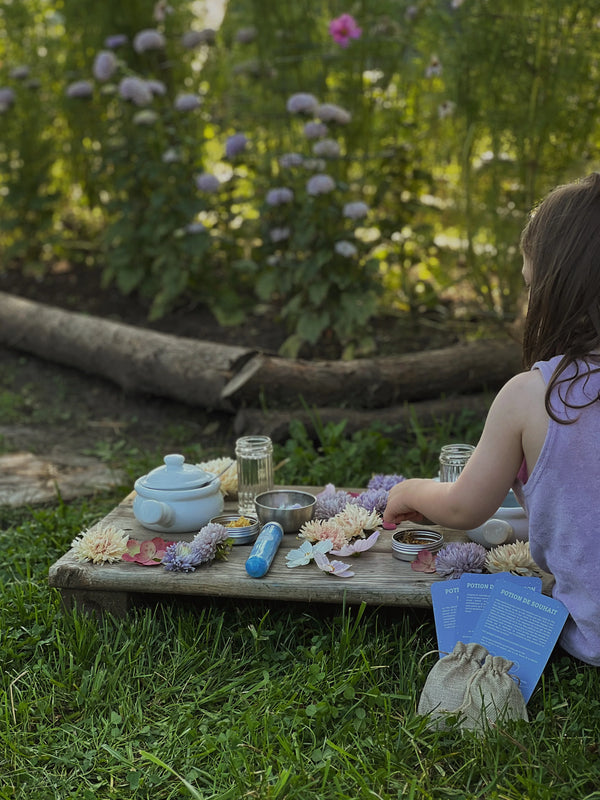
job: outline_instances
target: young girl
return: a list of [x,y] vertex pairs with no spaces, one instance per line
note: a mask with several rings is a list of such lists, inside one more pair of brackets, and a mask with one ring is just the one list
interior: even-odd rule
[[559,642],[569,654],[600,667],[600,173],[595,173],[580,181],[558,187],[534,210],[521,238],[524,278],[531,291],[523,338],[523,362],[528,371],[518,374],[502,388],[492,405],[479,443],[456,483],[441,483],[426,479],[411,479],[398,484],[390,492],[383,520],[396,523],[426,518],[446,527],[467,530],[478,526],[495,513],[512,485],[528,513],[530,550],[537,565],[555,576],[553,596],[563,602],[570,613]]

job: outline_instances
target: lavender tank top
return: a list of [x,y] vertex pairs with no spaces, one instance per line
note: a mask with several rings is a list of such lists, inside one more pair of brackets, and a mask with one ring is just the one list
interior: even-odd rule
[[[600,372],[562,385],[552,393],[552,409],[560,419],[575,421],[567,426],[550,419],[546,438],[538,460],[526,483],[520,487],[529,518],[529,538],[532,557],[541,568],[553,574],[556,580],[552,595],[565,604],[570,614],[558,643],[572,655],[592,665],[600,666],[600,400],[587,408],[571,409],[564,404],[565,398],[571,405],[580,405],[598,397],[600,390]],[[560,355],[546,362],[537,362],[531,369],[538,369],[547,384],[561,359]],[[562,377],[574,378],[575,368],[572,364]]]

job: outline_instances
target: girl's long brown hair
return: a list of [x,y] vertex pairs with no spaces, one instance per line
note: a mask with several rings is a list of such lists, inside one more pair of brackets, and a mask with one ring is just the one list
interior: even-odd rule
[[[556,420],[550,401],[552,391],[567,380],[560,377],[571,363],[577,366],[576,377],[586,378],[593,372],[600,371],[600,367],[590,364],[590,354],[600,352],[600,173],[594,173],[581,180],[558,187],[550,193],[532,213],[521,237],[521,249],[531,268],[532,275],[528,310],[523,335],[523,364],[528,370],[537,360],[547,360],[558,355],[564,355],[546,389],[546,410]],[[600,398],[590,400],[589,405]]]

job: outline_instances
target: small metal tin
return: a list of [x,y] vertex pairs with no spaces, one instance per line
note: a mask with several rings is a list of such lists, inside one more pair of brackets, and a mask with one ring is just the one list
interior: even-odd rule
[[[438,551],[444,544],[443,535],[436,531],[421,529],[403,529],[395,532],[392,536],[392,555],[399,560],[408,561],[413,561],[421,550],[427,549],[434,553]],[[416,543],[411,543],[403,541],[407,534],[417,537],[423,541]]]
[[259,533],[260,525],[257,518],[249,515],[244,515],[251,523],[250,525],[241,527],[230,527],[229,523],[239,519],[242,515],[234,513],[222,514],[211,519],[210,523],[216,523],[226,526],[229,537],[232,539],[234,545],[252,544],[256,539]]

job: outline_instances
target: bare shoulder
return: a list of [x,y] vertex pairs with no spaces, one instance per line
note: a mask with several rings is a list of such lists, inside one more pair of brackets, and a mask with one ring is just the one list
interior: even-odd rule
[[522,372],[516,375],[505,384],[496,397],[494,404],[504,408],[511,408],[515,411],[529,411],[533,407],[537,409],[544,403],[545,383],[538,369],[533,371]]

